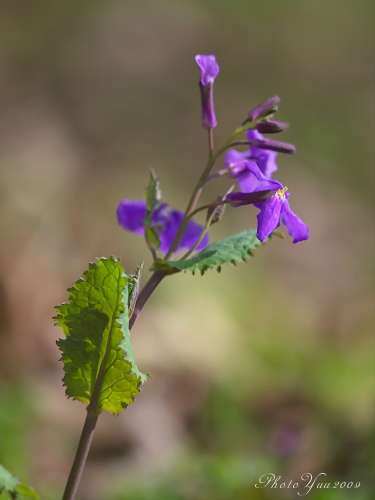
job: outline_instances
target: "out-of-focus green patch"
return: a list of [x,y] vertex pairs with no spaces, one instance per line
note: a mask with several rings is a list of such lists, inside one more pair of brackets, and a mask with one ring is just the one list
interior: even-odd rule
[[0,463],[4,464],[9,470],[16,471],[18,476],[27,477],[27,473],[29,466],[28,444],[33,424],[33,408],[26,387],[22,387],[17,384],[9,385],[0,385]]
[[[266,490],[255,489],[257,478],[257,461],[243,455],[224,454],[210,455],[193,454],[180,459],[170,472],[163,478],[130,488],[123,486],[119,483],[111,497],[115,500],[126,500],[130,498],[134,500],[157,500],[161,499],[172,500],[222,500],[248,498],[253,498],[257,500],[267,500],[269,497]],[[272,466],[264,462],[262,466],[267,467]],[[249,491],[253,496],[247,497]]]
[[0,464],[0,493],[8,493],[12,499],[23,499],[40,500],[39,497],[33,488],[24,483],[21,483],[19,479],[11,473]]

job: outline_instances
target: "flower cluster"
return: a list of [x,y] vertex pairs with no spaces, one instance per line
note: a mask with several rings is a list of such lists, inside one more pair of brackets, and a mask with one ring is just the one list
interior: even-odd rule
[[[254,205],[261,210],[257,216],[258,224],[257,237],[262,243],[280,224],[280,217],[294,243],[309,239],[309,228],[290,208],[288,199],[290,195],[280,182],[271,178],[273,173],[278,169],[276,162],[277,152],[294,153],[295,149],[292,145],[276,141],[271,141],[263,138],[262,134],[256,129],[245,132],[250,146],[248,151],[242,152],[232,149],[227,152],[224,163],[230,177],[235,178],[242,193],[254,193],[260,191],[274,191],[274,194],[263,202]],[[281,132],[287,127],[280,127]],[[257,127],[265,130],[267,127]],[[229,199],[236,194],[232,193]],[[260,122],[265,124],[269,122]]]
[[[157,249],[169,255],[185,248],[189,253],[194,250],[202,250],[208,243],[208,229],[210,221],[203,227],[190,218],[199,210],[195,206],[200,194],[204,182],[219,175],[226,174],[237,182],[240,191],[228,193],[217,202],[213,202],[212,207],[227,203],[234,207],[250,204],[254,204],[259,210],[258,216],[257,238],[262,242],[279,226],[281,219],[295,243],[309,239],[309,227],[290,209],[289,202],[290,195],[286,187],[271,176],[278,170],[276,161],[278,153],[294,154],[296,149],[293,145],[264,137],[263,134],[274,134],[282,132],[289,126],[285,123],[273,119],[273,114],[278,110],[279,97],[275,96],[264,101],[249,112],[241,128],[236,130],[232,138],[245,131],[249,149],[241,152],[226,145],[221,151],[225,151],[224,168],[218,173],[208,177],[209,172],[213,165],[209,164],[206,177],[200,180],[185,213],[175,210],[170,210],[167,204],[158,204],[146,217],[147,203],[142,200],[134,201],[125,199],[120,202],[117,211],[118,222],[124,229],[144,237],[147,218],[147,228],[155,232],[160,244]],[[202,126],[211,133],[217,124],[214,107],[213,92],[214,82],[219,72],[219,67],[213,55],[197,55],[195,59],[200,71],[200,79],[199,84],[201,95]]]

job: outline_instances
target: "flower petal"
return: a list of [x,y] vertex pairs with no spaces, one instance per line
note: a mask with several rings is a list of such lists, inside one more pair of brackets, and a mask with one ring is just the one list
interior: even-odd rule
[[248,151],[244,151],[240,152],[235,149],[231,148],[227,152],[225,156],[224,163],[225,166],[230,168],[232,166],[239,162],[241,162],[249,158],[250,154],[250,152]]
[[[250,145],[251,158],[256,161],[261,171],[267,178],[271,178],[273,172],[275,172],[278,168],[276,163],[277,153],[273,151],[267,150],[257,147]],[[260,141],[264,140],[263,136],[256,130],[248,130],[246,133],[247,137],[250,142],[255,141]]]
[[[266,150],[260,147],[257,147],[251,144],[250,147],[251,157],[256,161],[260,158],[266,154],[271,153],[271,151]],[[265,139],[261,133],[254,129],[255,130],[249,130],[246,132],[247,138],[249,142],[257,141],[261,142],[265,140]]]
[[309,239],[309,226],[302,221],[290,208],[289,203],[287,199],[285,199],[281,211],[281,215],[283,223],[286,227],[290,236],[293,238],[293,244]]
[[253,161],[245,161],[246,170],[241,173],[237,179],[238,184],[242,192],[253,192],[269,190],[274,191],[282,189],[282,185],[279,181],[270,179],[266,176],[262,172],[257,164]]
[[275,194],[260,205],[259,204],[260,211],[257,217],[258,221],[257,238],[263,243],[267,238],[280,224],[280,213],[283,203],[283,202],[277,194]]
[[201,76],[200,81],[203,87],[211,83],[213,83],[215,79],[219,72],[219,67],[216,61],[215,56],[211,55],[199,55],[201,54],[195,56],[195,60],[201,71]]
[[251,130],[247,130],[246,135],[249,142],[251,142],[255,140],[263,140],[263,137],[261,133],[260,133],[255,129],[249,129]]
[[179,227],[183,218],[183,213],[174,209],[169,215],[168,221],[165,226],[165,230],[160,234],[160,238],[161,244],[160,249],[163,253],[167,253],[171,246],[177,233]]
[[124,199],[120,201],[117,210],[117,215],[118,223],[125,229],[133,233],[140,235],[144,235],[144,230],[143,221],[145,217],[146,213],[146,202],[143,200],[132,200]]
[[[185,232],[178,249],[184,248],[189,249],[195,244],[201,233],[203,229],[201,225],[192,220],[190,220],[188,224]],[[197,250],[201,250],[207,246],[209,242],[209,236],[207,232],[197,247]]]
[[[155,229],[159,236],[161,244],[160,251],[164,253],[168,252],[176,235],[182,221],[184,215],[181,211],[175,210],[170,211],[167,204],[163,204],[151,214],[151,226]],[[144,236],[144,226],[143,222],[146,215],[146,202],[143,200],[132,200],[124,199],[119,203],[117,211],[117,216],[119,224],[126,230],[139,235]],[[190,219],[177,251],[181,250],[184,248],[189,250],[195,243],[203,230],[203,226]],[[209,237],[207,233],[198,246],[197,250],[203,249],[209,243]]]
[[245,160],[250,157],[250,151],[240,152],[234,149],[229,149],[225,157],[224,162],[224,166],[229,169],[229,175],[232,177],[237,177],[246,170],[245,164]]
[[277,153],[273,151],[269,151],[261,150],[264,154],[259,155],[256,161],[261,171],[267,178],[271,178],[272,174],[279,169],[276,163]]
[[[173,242],[182,221],[184,214],[180,211],[174,210],[170,212],[170,216],[164,231],[160,235],[161,244],[160,249],[162,252],[167,253]],[[194,221],[190,220],[180,243],[177,249],[177,253],[184,248],[188,250],[195,244],[203,229],[203,227]],[[196,249],[198,250],[203,248],[208,244],[209,238],[207,233]]]

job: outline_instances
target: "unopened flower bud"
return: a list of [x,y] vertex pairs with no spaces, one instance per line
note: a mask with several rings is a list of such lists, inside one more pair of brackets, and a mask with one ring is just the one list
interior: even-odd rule
[[235,192],[231,193],[226,196],[226,200],[229,201],[232,207],[238,207],[240,206],[264,202],[269,196],[269,195],[273,191],[269,190],[260,191],[251,193],[239,192]]
[[219,72],[219,67],[216,61],[215,56],[211,55],[207,56],[203,55],[197,55],[195,58],[196,62],[200,68],[201,76],[199,84],[201,95],[202,117],[202,126],[206,129],[211,129],[216,127],[217,123],[214,109],[213,88],[214,81]]
[[251,145],[259,148],[273,151],[281,153],[291,154],[295,154],[296,150],[295,146],[289,143],[282,142],[269,139],[264,139],[258,140],[251,141]]
[[274,96],[267,99],[261,103],[248,113],[248,121],[254,121],[259,118],[268,116],[276,111],[277,111],[280,100],[279,96]]
[[263,134],[270,134],[283,132],[285,130],[289,127],[289,123],[272,120],[267,120],[269,121],[264,121],[257,123],[256,128],[257,131]]

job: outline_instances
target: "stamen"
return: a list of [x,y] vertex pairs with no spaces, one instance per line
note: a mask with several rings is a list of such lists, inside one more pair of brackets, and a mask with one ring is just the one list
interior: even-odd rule
[[276,193],[279,197],[281,199],[284,201],[285,199],[285,192],[289,191],[288,190],[288,188],[286,186],[281,189],[277,190]]

